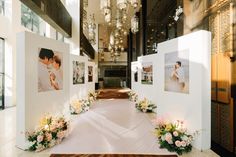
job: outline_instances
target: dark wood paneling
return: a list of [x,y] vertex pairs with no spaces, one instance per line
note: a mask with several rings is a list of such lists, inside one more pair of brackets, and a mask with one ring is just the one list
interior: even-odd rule
[[232,98],[230,104],[226,104],[217,102],[212,102],[211,109],[211,135],[212,141],[213,141],[218,144],[219,144],[226,149],[231,152],[233,152],[234,140],[234,134],[233,129],[234,125],[234,121],[233,116],[234,118],[234,111],[233,113],[234,107],[233,103]]
[[72,35],[72,19],[65,7],[60,0],[19,0],[23,3],[33,11],[37,14],[48,23],[58,31],[66,37],[71,37]]

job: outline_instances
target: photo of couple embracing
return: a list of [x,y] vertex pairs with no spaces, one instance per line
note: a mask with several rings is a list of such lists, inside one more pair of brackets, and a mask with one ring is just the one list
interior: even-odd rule
[[51,49],[41,48],[39,49],[38,62],[38,92],[42,92],[56,90],[62,90],[63,88],[63,77],[62,54],[58,52],[52,51]]

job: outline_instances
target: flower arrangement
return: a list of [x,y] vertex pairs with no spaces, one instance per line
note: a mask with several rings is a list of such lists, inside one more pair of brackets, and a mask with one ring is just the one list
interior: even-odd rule
[[28,150],[30,151],[34,151],[38,152],[51,147],[57,144],[58,144],[68,135],[69,131],[69,122],[65,120],[65,119],[63,116],[59,117],[45,116],[45,117],[41,119],[39,127],[33,132],[31,133],[27,132],[27,138],[29,142],[29,146]]
[[143,112],[156,112],[153,110],[157,108],[157,106],[156,105],[152,103],[148,100],[145,98],[143,99],[145,100],[140,101],[135,104],[135,107],[139,110]]
[[85,112],[87,112],[89,110],[90,106],[90,101],[89,101],[85,99],[80,99],[82,100],[76,100],[72,101],[71,106],[70,104],[70,108],[71,114],[79,114]]
[[88,95],[88,99],[91,103],[97,100],[98,93],[96,92],[89,92]]
[[169,151],[171,152],[175,152],[179,155],[190,152],[192,149],[192,143],[194,139],[194,137],[197,133],[197,132],[192,135],[188,133],[186,128],[183,128],[183,122],[178,120],[176,123],[164,122],[156,122],[156,125],[155,132],[158,139],[159,140],[160,148],[165,148]]
[[129,96],[129,100],[135,102],[137,102],[138,98],[137,92],[136,94],[134,91],[130,91],[128,94]]

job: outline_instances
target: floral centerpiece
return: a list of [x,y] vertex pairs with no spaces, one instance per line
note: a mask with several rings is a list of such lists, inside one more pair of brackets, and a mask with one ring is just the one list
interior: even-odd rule
[[183,128],[183,122],[181,121],[177,121],[176,123],[164,122],[157,121],[156,124],[155,132],[158,139],[159,140],[160,148],[165,148],[169,151],[171,152],[175,152],[180,155],[184,153],[187,153],[191,151],[192,149],[192,143],[194,139],[194,136],[199,132],[197,132],[192,135],[188,133],[186,128]]
[[156,112],[153,110],[157,108],[157,106],[155,104],[151,103],[148,99],[144,98],[144,100],[140,101],[135,104],[135,107],[139,110],[143,112]]
[[129,96],[129,100],[135,102],[137,102],[138,98],[137,92],[136,94],[134,91],[130,91],[128,94]]
[[89,101],[85,99],[80,99],[82,100],[76,100],[72,101],[71,105],[70,106],[70,110],[72,114],[79,114],[85,112],[87,112],[89,110],[90,106],[90,101]]
[[27,138],[29,142],[29,146],[28,150],[30,151],[34,151],[38,152],[51,147],[57,144],[58,144],[68,135],[69,131],[69,122],[65,120],[65,119],[63,116],[59,117],[45,116],[45,117],[41,119],[39,127],[33,132],[31,133],[27,132]]
[[88,99],[91,103],[97,100],[98,93],[96,92],[89,92],[88,95]]

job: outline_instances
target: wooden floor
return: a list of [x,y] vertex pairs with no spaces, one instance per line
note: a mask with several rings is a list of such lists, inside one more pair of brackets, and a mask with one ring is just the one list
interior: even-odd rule
[[82,154],[78,155],[74,154],[53,154],[49,157],[177,157],[177,155],[146,155],[142,154],[144,155],[132,154]]
[[112,88],[110,89],[99,89],[98,92],[99,93],[97,98],[100,99],[127,99],[128,97],[128,92],[131,90],[127,88]]

